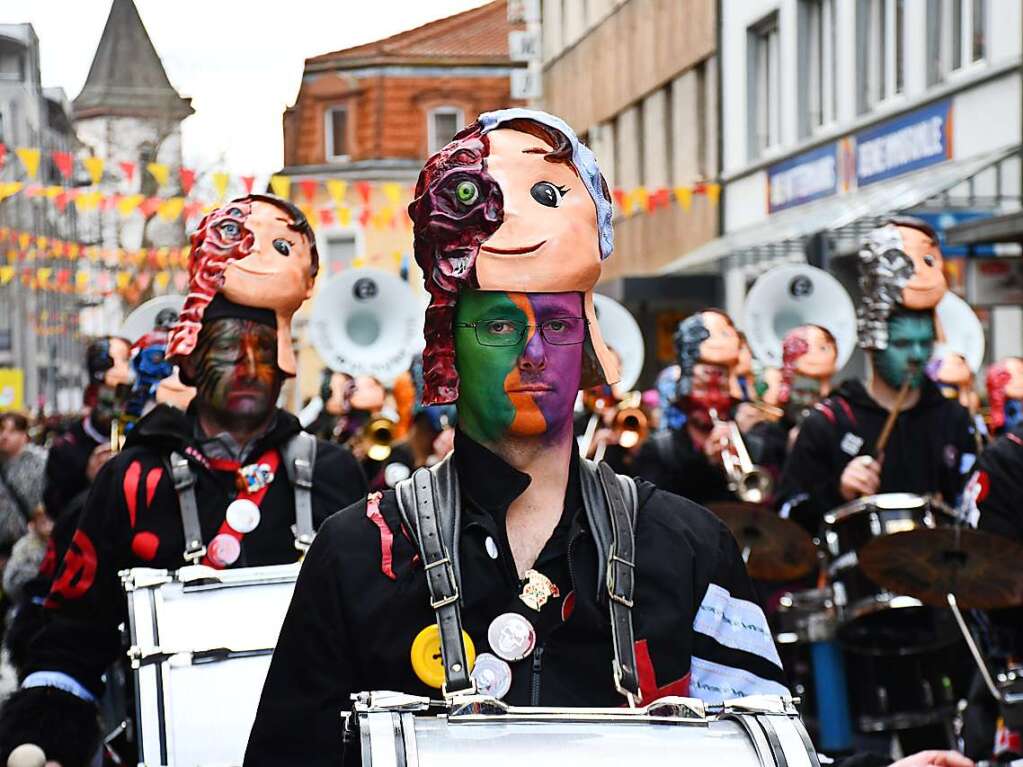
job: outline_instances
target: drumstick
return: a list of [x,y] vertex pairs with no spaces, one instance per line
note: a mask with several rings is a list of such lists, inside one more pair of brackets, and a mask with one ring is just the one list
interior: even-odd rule
[[915,372],[916,365],[910,363],[905,380],[900,388],[893,406],[887,418],[881,433],[876,441],[872,456],[876,459],[882,454],[891,434],[896,420],[900,412],[903,403],[908,395]]

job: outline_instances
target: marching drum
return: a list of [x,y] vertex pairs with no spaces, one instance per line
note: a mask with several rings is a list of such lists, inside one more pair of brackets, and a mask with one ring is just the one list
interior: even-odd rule
[[668,697],[643,708],[568,709],[511,707],[491,698],[479,696],[456,697],[444,704],[431,704],[429,700],[399,693],[375,692],[355,695],[355,705],[345,724],[345,740],[354,747],[357,738],[364,767],[397,767],[407,765],[422,767],[475,767],[486,763],[527,764],[531,767],[563,767],[567,764],[584,764],[588,767],[620,767],[623,763],[795,767],[819,767],[817,755],[790,700],[762,695],[710,706],[697,699]]
[[289,604],[300,565],[294,564],[218,571],[204,566],[187,566],[175,572],[140,567],[122,573],[122,583],[127,595],[131,646],[128,655],[134,673],[137,744],[140,764],[150,766],[198,767],[202,765],[240,765],[274,648]]
[[845,620],[839,634],[844,641],[847,628],[860,622],[873,623],[872,617],[879,612],[922,605],[919,600],[894,594],[877,585],[866,576],[858,565],[857,552],[871,540],[897,532],[933,527],[953,521],[949,513],[936,501],[928,497],[907,493],[888,493],[861,498],[839,507],[825,515],[821,543],[829,560],[828,572],[834,589],[836,602],[843,610]]

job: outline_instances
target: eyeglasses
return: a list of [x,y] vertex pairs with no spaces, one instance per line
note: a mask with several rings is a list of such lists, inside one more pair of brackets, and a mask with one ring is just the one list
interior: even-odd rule
[[553,345],[573,345],[583,343],[589,321],[581,317],[559,317],[536,324],[525,323],[513,320],[499,319],[482,320],[469,323],[455,323],[454,328],[474,328],[477,341],[480,345],[495,347],[509,347],[519,345],[523,340],[528,328],[538,328],[544,341]]

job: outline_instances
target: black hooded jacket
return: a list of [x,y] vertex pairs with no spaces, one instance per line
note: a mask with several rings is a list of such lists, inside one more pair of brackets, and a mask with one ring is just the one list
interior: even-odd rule
[[[816,406],[803,422],[797,439],[787,459],[776,496],[777,503],[812,534],[817,534],[825,513],[845,503],[840,491],[840,478],[848,462],[857,456],[871,454],[889,413],[874,401],[860,381],[850,380],[843,383],[834,394]],[[946,503],[954,504],[976,459],[974,428],[968,411],[956,401],[945,398],[929,379],[923,379],[918,404],[898,416],[883,455],[879,493],[902,492],[921,494],[940,493]]]
[[[78,525],[46,601],[47,623],[32,643],[26,665],[28,672],[56,672],[70,677],[96,697],[102,692],[101,676],[122,650],[118,627],[125,619],[125,602],[117,572],[134,567],[177,569],[183,565],[184,536],[177,497],[166,460],[172,450],[187,457],[196,477],[195,493],[204,542],[208,544],[224,523],[226,507],[236,495],[235,470],[223,462],[209,461],[196,438],[195,416],[161,404],[136,424],[123,450],[101,470],[91,490]],[[298,556],[291,527],[295,519],[293,489],[281,464],[260,503],[262,515],[259,525],[242,539],[240,556],[233,568],[295,562]],[[331,513],[366,495],[366,482],[356,461],[344,448],[320,441],[317,446],[312,495],[314,525],[318,527]],[[248,463],[279,449],[301,429],[296,417],[279,409],[269,430],[253,444]]]
[[[305,559],[273,658],[246,754],[245,767],[291,764],[315,767],[339,764],[341,752],[341,711],[348,709],[353,692],[384,689],[436,696],[414,673],[409,652],[417,633],[436,623],[418,552],[404,531],[393,491],[387,491],[375,511],[364,500],[335,515],[324,526]],[[511,611],[526,617],[536,630],[536,646],[524,659],[511,663],[511,688],[503,700],[514,705],[577,706],[619,706],[625,701],[614,689],[611,670],[612,648],[607,604],[597,587],[597,551],[583,512],[578,457],[573,453],[562,517],[532,567],[555,583],[557,593],[537,611],[518,598],[521,589],[504,522],[509,505],[526,489],[531,479],[458,431],[453,458],[463,499],[460,546],[462,624],[479,653],[490,652],[487,629],[494,617]],[[639,481],[636,533],[636,584],[633,613],[637,668],[644,702],[672,694],[720,700],[744,694],[784,692],[780,661],[736,544],[727,528],[705,508]]]

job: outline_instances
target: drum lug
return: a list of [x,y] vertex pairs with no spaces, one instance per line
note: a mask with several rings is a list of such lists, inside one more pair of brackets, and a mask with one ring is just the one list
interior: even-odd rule
[[726,700],[723,705],[724,710],[729,713],[779,714],[784,715],[799,715],[791,698],[778,696],[760,695],[754,695],[735,699]]
[[406,711],[416,711],[429,709],[430,699],[426,697],[410,695],[405,693],[384,690],[384,691],[361,692],[350,696],[354,703],[353,708],[358,711],[377,710]]
[[170,572],[166,569],[144,568],[136,568],[128,570],[123,570],[118,573],[121,580],[123,589],[128,593],[138,589],[142,589],[164,585],[172,580]]

